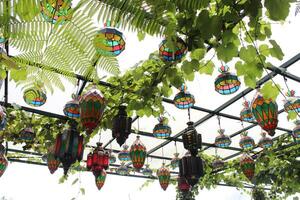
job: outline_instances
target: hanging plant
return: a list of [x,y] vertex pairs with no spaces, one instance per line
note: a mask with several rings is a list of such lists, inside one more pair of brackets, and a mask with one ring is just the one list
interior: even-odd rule
[[300,142],[300,120],[296,120],[295,124],[296,126],[293,130],[292,135],[296,142]]
[[82,125],[85,129],[88,134],[92,133],[95,128],[100,124],[106,105],[106,102],[101,92],[94,87],[92,90],[90,90],[81,97],[79,102],[80,108],[80,120]]
[[150,165],[148,164],[146,164],[144,169],[142,170],[142,174],[145,176],[151,177],[153,173],[152,169],[150,169]]
[[253,138],[249,136],[248,137],[248,133],[249,132],[245,131],[241,133],[241,138],[239,142],[239,144],[242,149],[247,151],[253,149],[255,147],[255,143]]
[[292,111],[297,112],[295,113],[300,113],[300,98],[295,96],[295,91],[293,90],[289,91],[288,91],[286,95],[289,98],[286,100],[284,100],[284,108],[287,113],[291,112]]
[[264,149],[267,149],[273,146],[273,142],[271,138],[266,136],[266,133],[264,132],[262,132],[261,135],[262,136],[260,140],[259,141],[258,146]]
[[44,105],[47,99],[46,93],[40,87],[36,86],[31,88],[30,88],[24,91],[23,98],[26,103],[31,106],[38,107]]
[[126,162],[130,161],[131,158],[130,157],[129,151],[128,150],[129,146],[125,144],[124,146],[123,144],[123,150],[119,152],[118,157],[118,159],[122,162]]
[[137,136],[136,140],[135,141],[132,145],[130,149],[130,153],[129,154],[134,168],[138,170],[142,168],[144,164],[146,157],[147,152],[146,149],[145,145],[141,142],[140,137],[141,136]]
[[266,131],[267,131],[270,136],[274,136],[275,134],[275,130],[277,126],[278,122],[278,107],[276,102],[271,99],[265,99],[258,91],[254,98],[252,104],[252,112],[254,116],[260,127]]
[[161,167],[157,170],[157,174],[161,188],[164,190],[166,190],[169,184],[170,180],[170,173],[169,169],[165,166],[165,163],[163,163]]
[[249,105],[249,101],[245,101],[243,104],[244,108],[242,109],[240,113],[240,117],[241,121],[252,122],[256,121],[255,120],[253,114]]
[[96,49],[96,50],[100,55],[110,57],[114,57],[120,55],[125,49],[125,40],[122,32],[118,31],[116,28],[110,27],[110,22],[109,22],[104,25],[109,27],[106,27],[97,32],[97,34],[94,39],[94,45]]
[[187,47],[186,43],[180,38],[178,36],[174,42],[174,47],[169,48],[167,39],[164,39],[159,46],[159,54],[162,60],[166,62],[170,62],[174,63],[176,62],[180,62],[187,52]]
[[172,159],[170,164],[172,169],[174,170],[175,169],[179,166],[179,160],[180,162],[179,153],[174,153],[174,157]]
[[161,116],[158,120],[159,120],[159,123],[155,125],[154,129],[153,130],[153,136],[159,139],[169,138],[172,133],[171,127],[169,126],[168,126],[167,122],[167,118]]
[[53,24],[57,23],[60,25],[64,24],[65,22],[70,20],[72,18],[72,14],[73,12],[71,6],[71,1],[73,0],[41,0],[40,6],[41,14],[45,20],[45,21],[49,22]]
[[232,94],[236,92],[240,87],[241,83],[236,75],[229,72],[229,67],[225,65],[226,66],[222,66],[219,68],[219,72],[221,73],[216,79],[214,83],[215,85],[215,92],[216,90],[219,94],[226,95]]
[[67,102],[64,107],[63,111],[66,116],[73,119],[77,119],[80,118],[80,113],[79,98],[74,95],[72,96],[72,100]]
[[124,144],[128,137],[131,132],[131,130],[132,118],[127,116],[126,110],[126,106],[121,106],[123,105],[119,106],[118,114],[115,116],[114,116],[112,124],[113,124],[112,131],[112,137],[115,138],[116,138],[118,144],[121,146]]
[[245,153],[244,153],[240,160],[240,165],[241,169],[244,174],[248,179],[249,181],[253,181],[252,180],[254,176],[255,170],[255,162],[252,158],[252,157]]
[[218,131],[219,135],[215,138],[215,144],[217,147],[224,148],[229,147],[231,143],[231,140],[229,136],[224,134],[225,130],[223,129],[219,129]]
[[188,109],[192,107],[195,103],[195,99],[194,96],[187,91],[187,88],[183,83],[180,89],[180,92],[176,94],[173,101],[175,106],[180,109]]
[[105,173],[107,172],[103,169],[99,175],[95,177],[95,182],[98,189],[98,190],[102,190],[101,189],[103,186],[105,182],[107,173]]

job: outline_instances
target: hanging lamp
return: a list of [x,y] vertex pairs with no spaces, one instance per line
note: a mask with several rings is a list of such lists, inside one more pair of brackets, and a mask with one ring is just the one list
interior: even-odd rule
[[141,142],[140,137],[139,135],[138,135],[135,141],[131,146],[129,155],[132,162],[134,168],[138,170],[142,168],[144,164],[146,157],[147,152],[146,149],[145,145]]
[[108,169],[109,165],[109,153],[103,149],[102,145],[103,144],[99,142],[98,141],[97,146],[93,151],[94,152],[90,152],[87,157],[87,170],[92,171],[95,177],[98,177],[101,173],[103,169]]
[[182,192],[188,192],[191,188],[191,187],[188,183],[186,179],[183,177],[178,176],[177,181],[178,185],[178,189]]
[[125,49],[125,45],[126,45],[123,33],[113,27],[110,27],[111,25],[112,24],[108,21],[109,22],[105,23],[105,27],[98,31],[94,39],[94,45],[96,49],[97,53],[98,53],[103,56],[110,57],[115,57],[121,54]]
[[252,112],[254,116],[260,127],[266,131],[267,131],[270,136],[274,136],[275,134],[275,130],[277,126],[278,122],[278,107],[276,102],[271,99],[265,99],[258,91],[254,98],[252,104]]
[[212,163],[212,168],[215,170],[220,170],[221,169],[225,166],[225,162],[218,156],[217,156]]
[[130,155],[128,150],[129,146],[125,144],[123,146],[123,150],[119,152],[118,157],[118,159],[122,162],[127,162],[131,160]]
[[241,133],[241,138],[239,142],[239,144],[242,149],[248,151],[246,150],[250,150],[254,148],[255,147],[255,143],[253,138],[249,136],[248,137],[248,133],[249,132],[245,131]]
[[226,95],[232,94],[236,92],[240,87],[241,83],[236,75],[229,72],[229,68],[226,64],[225,66],[221,66],[219,69],[219,71],[221,74],[216,78],[214,83],[215,85],[215,92],[216,90],[219,94]]
[[30,126],[28,126],[28,127],[21,130],[19,134],[19,138],[22,142],[29,143],[33,143],[36,136],[36,135],[32,127]]
[[35,107],[39,107],[45,104],[45,103],[47,99],[46,92],[39,87],[40,86],[36,86],[25,90],[23,96],[24,101],[29,105]]
[[100,173],[99,175],[95,176],[95,182],[98,189],[98,190],[102,190],[101,189],[104,185],[106,178],[107,174],[105,170],[103,169]]
[[64,107],[63,111],[66,116],[72,118],[72,119],[76,119],[80,118],[80,110],[79,101],[79,97],[76,97],[74,94],[72,97],[72,100],[67,102]]
[[198,154],[198,150],[202,148],[202,141],[201,134],[198,134],[195,128],[194,127],[194,123],[191,121],[190,120],[187,124],[188,126],[186,131],[182,136],[184,148],[190,152],[192,156],[196,156]]
[[116,138],[118,144],[121,146],[124,144],[128,137],[131,132],[131,130],[132,118],[127,116],[126,110],[126,106],[122,106],[122,105],[118,107],[120,108],[119,109],[118,113],[113,119],[112,125],[113,123],[112,132],[112,137],[115,138]]
[[300,142],[300,120],[296,120],[295,124],[296,126],[293,130],[292,135],[294,138],[296,142]]
[[293,90],[289,90],[291,91],[288,91],[286,95],[289,98],[286,100],[284,100],[284,108],[287,113],[291,112],[292,111],[297,112],[295,113],[300,113],[300,98],[295,96],[295,91]]
[[271,138],[266,136],[266,132],[262,132],[261,135],[262,136],[258,143],[258,146],[264,149],[267,149],[273,146],[273,142]]
[[173,63],[181,61],[182,58],[186,55],[187,51],[187,46],[186,44],[181,38],[177,37],[175,41],[172,41],[176,44],[175,45],[174,49],[169,48],[167,43],[167,39],[164,39],[159,46],[159,54],[162,60],[166,62],[170,62]]
[[55,158],[55,155],[54,150],[55,152],[54,146],[51,146],[48,151],[47,156],[47,165],[50,172],[52,174],[57,170],[60,164],[60,163],[59,159]]
[[231,143],[231,140],[229,136],[224,134],[225,132],[225,130],[223,129],[219,129],[218,131],[219,135],[215,138],[215,144],[217,147],[224,148],[229,147]]
[[244,153],[241,158],[240,161],[240,165],[241,169],[244,174],[248,179],[249,181],[253,181],[252,180],[254,176],[255,170],[255,162],[250,155],[249,155],[245,153]]
[[4,173],[8,165],[8,162],[5,156],[5,151],[6,151],[4,146],[0,143],[0,179],[1,177]]
[[170,164],[172,169],[174,170],[175,169],[179,166],[179,160],[180,162],[179,153],[174,153],[174,157],[172,159]]
[[162,163],[161,169],[160,167],[157,171],[157,177],[158,177],[161,188],[165,191],[167,188],[169,184],[170,180],[170,173],[169,169],[165,166],[165,163]]
[[255,120],[255,119],[251,110],[250,105],[249,107],[250,103],[250,102],[245,100],[243,104],[244,108],[242,109],[240,113],[240,117],[241,121],[252,122],[256,121]]
[[92,133],[95,128],[100,124],[106,105],[106,101],[103,96],[101,92],[94,87],[90,90],[81,97],[79,102],[80,110],[80,120],[82,125],[85,129],[88,134]]
[[109,162],[110,164],[114,164],[116,161],[116,157],[112,151],[112,149],[110,149],[109,152]]
[[121,162],[121,165],[117,168],[116,173],[123,176],[129,175],[129,170],[127,166],[126,167],[125,162]]
[[76,126],[72,124],[72,126],[64,130],[63,134],[58,134],[56,138],[55,149],[55,158],[59,159],[63,166],[65,176],[67,173],[71,165],[77,161],[81,161],[82,159],[84,149],[83,144],[83,136],[80,136],[79,132],[76,130]]
[[180,92],[176,94],[173,101],[175,106],[180,109],[186,109],[190,108],[195,104],[195,100],[194,96],[187,91],[187,88],[183,83],[180,89]]
[[159,122],[159,123],[155,125],[154,129],[153,130],[153,136],[159,139],[162,139],[170,137],[170,136],[172,132],[171,128],[167,123],[167,118],[166,118],[162,116],[158,118]]
[[145,164],[145,168],[142,170],[142,174],[145,176],[151,177],[153,173],[152,169],[150,169],[150,165],[149,164]]
[[190,186],[192,187],[198,183],[199,179],[203,176],[204,176],[203,163],[202,159],[200,157],[196,156],[192,156],[189,151],[182,157],[182,158],[180,162],[179,163],[179,176],[185,178]]
[[72,18],[72,14],[73,12],[71,6],[71,1],[73,0],[41,0],[40,5],[40,9],[42,17],[43,15],[44,20],[53,24],[59,23],[57,24],[61,25],[65,23],[65,22],[70,20]]

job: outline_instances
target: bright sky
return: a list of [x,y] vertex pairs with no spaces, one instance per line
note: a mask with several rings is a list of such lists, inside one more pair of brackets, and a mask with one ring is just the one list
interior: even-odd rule
[[[67,200],[75,197],[79,190],[79,183],[73,186],[71,184],[73,180],[79,176],[78,174],[70,176],[69,181],[63,184],[58,184],[58,180],[62,174],[62,169],[58,170],[54,175],[50,175],[49,170],[45,167],[15,163],[10,163],[9,167],[0,180],[0,198],[3,196],[14,200],[25,199],[35,200],[40,199],[49,200],[56,199]],[[161,189],[157,180],[148,187],[140,191],[139,188],[145,181],[145,179],[108,175],[104,186],[100,192],[96,188],[93,174],[86,172],[81,174],[81,187],[86,188],[86,195],[77,197],[80,199],[93,199],[100,198],[113,200],[118,199],[138,200],[139,199],[149,200],[156,199],[175,199],[175,187],[170,185],[166,192]],[[291,16],[288,18],[289,22],[283,25],[279,24],[273,24],[273,37],[281,46],[285,54],[284,61],[276,61],[272,63],[277,67],[284,62],[300,52],[300,47],[297,42],[300,34],[300,16],[294,17],[293,10]],[[124,71],[139,61],[147,58],[149,54],[157,49],[161,39],[147,36],[144,41],[139,42],[135,33],[129,33],[124,31],[126,38],[126,50],[118,57],[122,71]],[[214,91],[213,85],[214,79],[218,74],[217,69],[212,76],[197,76],[193,83],[187,83],[188,89],[196,98],[196,105],[206,108],[213,109],[217,107],[234,96],[234,95],[227,97],[221,96]],[[241,195],[236,189],[227,187],[218,187],[210,191],[202,190],[196,199],[245,200],[250,198],[245,194]],[[47,103],[39,109],[62,114],[64,103],[69,100],[71,95],[76,89],[72,86],[66,85],[66,92],[57,91],[52,95],[48,94]],[[173,105],[164,104],[167,110],[174,119],[170,119],[169,125],[171,125],[174,135],[186,127],[187,117],[187,112],[176,109]],[[215,117],[196,128],[202,136],[204,142],[213,143],[214,139],[217,134],[217,119]],[[16,88],[14,83],[9,83],[9,102],[27,106],[22,99],[22,92],[20,88]],[[228,134],[238,131],[241,127],[240,123],[233,121],[221,118],[221,124]],[[142,118],[140,121],[140,130],[150,132],[152,131],[153,127],[158,121],[154,118]],[[241,100],[224,110],[225,113],[231,114],[237,116],[242,108],[242,101]],[[148,150],[161,143],[163,140],[141,137]],[[286,113],[279,116],[279,126],[292,129],[294,125],[286,121]],[[175,150],[174,143],[171,143],[164,148],[164,156],[172,157]],[[257,141],[260,137],[260,128],[257,127],[249,130],[249,135]],[[195,111],[191,111],[192,120],[195,121],[206,115],[206,113]],[[288,71],[300,77],[300,72],[298,63],[288,69]],[[109,130],[102,135],[102,142],[106,143],[112,136]],[[296,94],[300,95],[300,91],[294,81],[289,80],[288,83],[291,88],[296,90]],[[228,150],[222,150],[217,153],[223,157],[225,157],[235,152]],[[151,167],[157,168],[161,165],[161,161],[157,160],[150,160]],[[240,137],[234,137],[232,146],[237,147]],[[283,107],[283,97],[279,97],[277,101],[279,105],[279,109]],[[130,144],[135,140],[135,136],[131,135],[126,144]],[[273,80],[283,85],[282,78],[277,77]],[[114,141],[111,146],[115,149],[121,149]],[[184,153],[182,145],[177,145],[180,153]],[[252,99],[254,92],[247,95],[248,101]],[[210,149],[207,153],[214,154],[214,149]],[[157,151],[153,155],[161,155],[161,151]],[[239,91],[242,91],[245,87],[243,84]],[[133,127],[138,127],[136,122]],[[234,72],[234,66],[230,69]],[[280,131],[276,134],[282,134]]]

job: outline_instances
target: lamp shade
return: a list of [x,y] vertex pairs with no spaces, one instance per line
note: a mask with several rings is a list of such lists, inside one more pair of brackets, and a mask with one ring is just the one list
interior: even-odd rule
[[155,125],[154,129],[153,130],[153,136],[159,139],[169,138],[172,133],[171,127],[169,126],[168,125],[166,121],[167,121],[165,117],[160,117],[159,119],[159,123]]
[[260,140],[259,141],[258,146],[264,149],[267,149],[273,146],[273,142],[271,138],[266,136],[266,132],[262,132],[261,135],[262,136]]
[[127,116],[126,110],[126,106],[119,106],[118,114],[115,116],[114,116],[112,124],[113,124],[112,130],[112,134],[113,138],[116,138],[118,144],[121,146],[124,144],[128,137],[131,132],[131,130],[132,118]]
[[190,108],[195,104],[195,100],[194,96],[187,91],[187,87],[183,84],[180,89],[180,92],[176,94],[173,101],[175,106],[180,109],[186,109]]
[[115,57],[121,54],[125,49],[125,40],[122,32],[121,32],[114,28],[110,27],[106,27],[97,32],[96,36],[94,39],[94,45],[96,49],[96,50],[100,55],[108,57]]
[[103,149],[102,144],[103,143],[97,143],[97,147],[93,150],[93,152],[88,154],[87,161],[87,169],[93,172],[94,176],[97,177],[100,175],[103,169],[108,169],[109,165],[109,153]]
[[88,133],[91,133],[100,123],[106,106],[106,102],[103,96],[100,91],[94,88],[86,93],[81,97],[79,102],[80,108],[80,120],[82,125]]
[[55,158],[59,159],[63,166],[64,170],[64,174],[66,175],[71,165],[77,161],[81,161],[82,159],[84,149],[83,144],[83,136],[80,136],[78,131],[77,131],[75,126],[73,126],[69,128],[64,130],[63,134],[58,134],[56,138],[55,149]]
[[296,126],[293,130],[292,135],[297,142],[300,142],[300,120],[298,120],[295,122]]
[[49,148],[47,156],[47,165],[50,172],[52,174],[57,170],[60,164],[60,163],[59,159],[55,158],[54,146],[53,146]]
[[79,104],[78,97],[74,97],[73,99],[65,104],[63,111],[66,116],[72,118],[72,119],[76,119],[80,118],[80,108]]
[[215,83],[215,92],[216,90],[219,94],[226,95],[232,94],[236,92],[240,87],[241,83],[236,75],[229,72],[229,67],[227,66],[222,66],[218,69],[221,73],[215,80],[214,85]]
[[72,15],[71,2],[73,0],[41,0],[40,5],[41,14],[45,20],[45,21],[49,22],[53,24],[57,23],[61,25],[62,24],[71,19]]
[[157,176],[159,180],[160,185],[163,190],[166,190],[169,184],[170,180],[170,173],[169,169],[165,166],[165,163],[163,163],[161,167],[157,171]]
[[191,187],[188,183],[186,179],[184,177],[180,177],[180,176],[177,178],[178,188],[181,192],[188,192],[191,188]]
[[169,48],[167,44],[167,39],[164,39],[159,46],[159,54],[162,60],[166,62],[177,62],[181,60],[185,55],[187,52],[187,47],[186,43],[180,38],[178,37],[177,37],[175,42],[174,40],[175,45],[174,49]]
[[240,115],[240,119],[243,121],[250,122],[254,122],[255,120],[255,119],[251,110],[249,101],[245,101],[243,104],[244,108],[241,110]]
[[23,142],[28,143],[33,143],[34,140],[36,135],[32,127],[30,126],[26,128],[25,128],[22,130],[21,131],[19,135],[19,139]]
[[288,96],[287,100],[284,100],[284,107],[285,111],[289,113],[290,111],[294,111],[298,113],[300,113],[300,98],[295,96],[295,91],[293,90],[289,91],[288,91],[286,95]]
[[252,112],[254,116],[260,127],[266,131],[267,131],[270,136],[274,136],[275,134],[275,130],[277,126],[278,122],[278,107],[276,102],[271,99],[266,99],[259,93],[257,93],[252,103]]
[[171,167],[173,170],[177,168],[179,165],[180,158],[179,157],[179,153],[174,153],[174,157],[172,159],[170,165],[171,163]]
[[189,185],[193,187],[193,186],[197,184],[200,178],[200,177],[204,176],[203,163],[202,159],[200,157],[196,156],[191,156],[189,152],[181,159],[181,160],[179,163],[179,175],[180,177],[184,177],[187,181]]
[[129,175],[129,170],[127,166],[126,166],[124,162],[121,162],[121,165],[117,168],[116,172],[120,175],[124,176]]
[[28,89],[27,89],[24,91],[23,98],[25,102],[26,103],[31,106],[38,107],[44,105],[47,99],[46,93],[40,88],[38,87],[33,87]]
[[253,138],[249,136],[248,137],[248,132],[246,131],[242,133],[241,134],[241,138],[239,142],[240,147],[244,150],[250,150],[254,148],[255,147],[255,143]]
[[215,144],[217,147],[224,148],[229,147],[231,143],[231,140],[229,136],[224,134],[225,130],[223,129],[219,129],[218,131],[219,135],[215,138]]
[[130,151],[130,157],[134,168],[139,170],[140,169],[143,167],[145,161],[146,155],[146,148],[144,144],[141,141],[139,136],[137,136],[136,140],[134,142],[131,146]]
[[142,174],[145,176],[150,176],[148,177],[152,176],[153,172],[149,165],[150,164],[146,164],[144,169],[142,170]]
[[123,144],[123,150],[119,152],[118,157],[118,159],[122,162],[127,162],[131,160],[129,151],[128,150],[129,146],[125,144],[124,146]]
[[225,162],[219,157],[218,157],[212,162],[212,166],[214,170],[218,170],[223,168],[225,166]]
[[201,134],[198,134],[195,128],[194,127],[194,123],[190,121],[190,122],[187,123],[188,126],[186,132],[182,135],[183,143],[185,149],[190,151],[191,155],[196,156],[198,152],[198,149],[201,149],[202,145],[202,141]]
[[102,188],[105,182],[107,173],[106,172],[104,169],[99,173],[99,175],[95,177],[95,182],[98,189],[99,190]]
[[254,176],[255,170],[255,162],[252,158],[252,157],[245,153],[244,153],[241,158],[240,161],[240,165],[241,169],[244,174],[248,179],[249,181],[253,181],[252,180]]

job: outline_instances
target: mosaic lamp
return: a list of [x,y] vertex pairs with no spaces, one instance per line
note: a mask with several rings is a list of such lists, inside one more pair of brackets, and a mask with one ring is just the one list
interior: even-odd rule
[[240,165],[241,169],[244,174],[248,179],[249,181],[253,181],[252,180],[254,176],[255,170],[255,162],[250,155],[249,155],[245,153],[244,153],[241,158],[240,161]]
[[284,100],[284,108],[287,113],[291,112],[289,111],[294,111],[298,113],[300,113],[300,98],[295,96],[295,91],[293,90],[289,91],[288,91],[286,95],[289,98],[286,100]]
[[186,131],[182,136],[184,148],[190,152],[192,156],[196,156],[198,154],[198,150],[201,149],[202,145],[202,141],[201,134],[198,134],[195,128],[194,127],[194,123],[190,121],[190,122],[187,123],[188,126]]
[[115,138],[116,138],[118,144],[121,146],[124,144],[131,132],[131,130],[132,118],[127,116],[126,110],[126,106],[119,106],[118,114],[115,116],[114,116],[112,124],[113,124],[112,131],[112,137]]
[[95,182],[98,189],[98,190],[102,190],[101,189],[103,186],[105,182],[107,174],[105,170],[103,169],[98,176],[95,177]]
[[161,188],[165,191],[167,188],[169,184],[170,180],[170,173],[169,169],[165,166],[165,163],[163,163],[161,167],[157,171],[157,177],[158,177]]
[[41,14],[45,21],[49,22],[53,24],[59,23],[57,24],[61,25],[65,23],[65,22],[70,20],[73,12],[71,6],[71,1],[73,0],[41,0],[40,5],[40,10]]
[[186,55],[187,51],[187,47],[186,43],[180,38],[178,37],[177,37],[175,42],[174,40],[175,45],[174,49],[168,47],[167,40],[168,39],[164,39],[159,46],[159,54],[162,60],[166,62],[171,62],[173,63],[181,61],[182,58]]
[[219,135],[215,138],[215,144],[217,147],[224,148],[229,147],[231,143],[231,140],[229,136],[224,134],[225,130],[223,129],[219,129],[218,131]]
[[131,157],[130,159],[130,154],[128,150],[129,146],[125,144],[124,146],[123,144],[123,150],[120,151],[118,155],[118,159],[122,162],[126,162],[130,161]]
[[292,135],[296,141],[296,142],[300,142],[300,120],[296,120],[295,124],[296,126],[293,130]]
[[65,105],[63,111],[66,116],[73,119],[79,119],[80,117],[80,113],[79,98],[74,95],[71,101],[68,101]]
[[232,94],[236,92],[240,87],[241,83],[236,75],[229,72],[229,67],[225,65],[226,66],[221,66],[218,71],[222,73],[216,78],[214,83],[215,87],[215,92],[216,90],[219,94],[226,95]]
[[0,150],[1,148],[0,155],[0,179],[1,177],[4,173],[8,165],[8,162],[5,156],[5,148],[0,142]]
[[164,117],[159,117],[159,123],[155,125],[155,126],[153,130],[153,136],[159,139],[169,138],[172,133],[171,127],[167,124],[167,119]]
[[262,132],[261,135],[262,136],[258,143],[258,146],[264,149],[267,149],[273,146],[273,140],[269,137],[266,136],[266,132]]
[[243,104],[244,108],[242,109],[240,113],[240,117],[241,121],[252,122],[256,121],[255,120],[255,119],[252,112],[250,107],[250,103],[249,101],[245,101]]
[[131,146],[129,154],[134,168],[138,170],[142,168],[145,162],[147,152],[146,149],[145,145],[141,142],[140,137],[141,136],[137,136],[136,140],[134,142]]
[[46,93],[39,87],[34,87],[27,89],[24,91],[23,98],[26,104],[27,104],[34,107],[38,107],[44,105],[47,99]]
[[241,138],[239,142],[239,144],[242,149],[248,151],[246,150],[250,150],[254,148],[255,147],[255,143],[253,138],[249,136],[248,137],[248,132],[246,131],[241,133]]
[[187,91],[187,87],[183,84],[180,89],[180,92],[176,94],[173,101],[175,106],[180,109],[188,109],[192,107],[195,103],[195,99],[194,96]]

